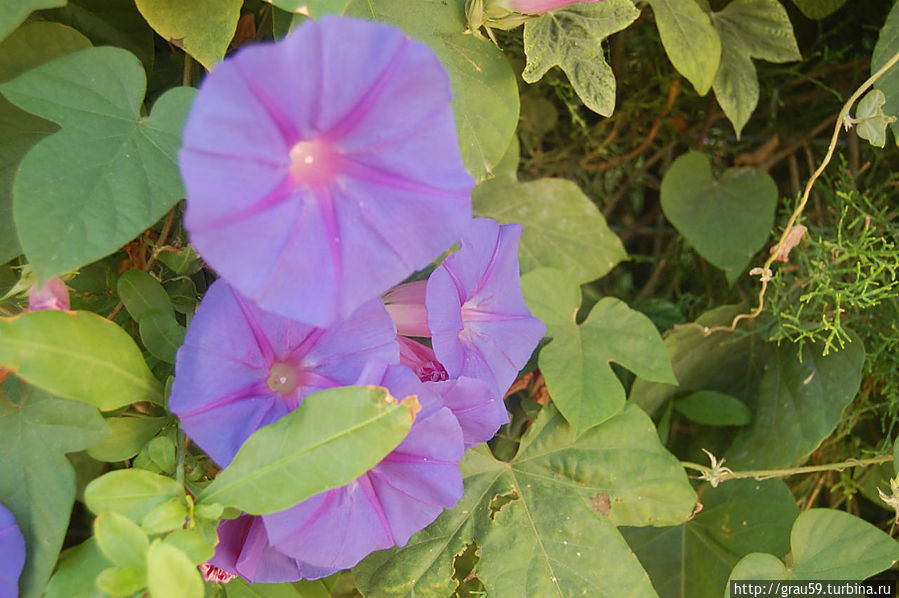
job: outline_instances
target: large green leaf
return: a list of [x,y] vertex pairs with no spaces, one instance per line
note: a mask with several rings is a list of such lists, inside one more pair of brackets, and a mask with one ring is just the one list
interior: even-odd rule
[[789,549],[788,540],[789,531],[799,513],[795,500],[784,482],[780,480],[757,481],[753,480],[728,481],[716,488],[702,487],[699,498],[704,507],[693,519],[679,526],[663,528],[621,528],[622,533],[649,574],[655,588],[661,598],[721,598],[730,572],[740,557],[755,551],[764,551],[783,556]]
[[759,552],[747,555],[733,569],[729,579],[753,580],[861,580],[887,569],[899,560],[899,542],[866,521],[845,512],[832,509],[811,509],[799,515],[794,524],[790,536],[792,563],[788,567],[773,555]]
[[609,228],[604,218],[593,202],[571,180],[547,178],[521,184],[508,176],[482,182],[474,188],[472,198],[474,215],[491,217],[503,224],[515,222],[525,225],[519,252],[522,273],[541,267],[553,267],[567,272],[580,283],[592,281],[606,274],[627,255],[619,239]]
[[177,87],[160,96],[149,119],[140,115],[146,84],[141,64],[131,53],[114,47],[90,48],[57,58],[0,85],[0,91],[16,106],[61,125],[61,130],[37,143],[22,160],[14,182],[14,216],[19,239],[33,269],[42,281],[110,254],[159,219],[183,194],[176,158],[181,129],[195,90]]
[[7,319],[0,319],[0,365],[16,372],[31,383],[62,397],[83,401],[106,410],[145,400],[159,401],[160,386],[151,373],[134,341],[120,327],[92,312],[67,312],[46,310],[26,313]]
[[389,23],[402,29],[409,35],[429,45],[443,62],[451,79],[454,98],[452,106],[464,163],[469,172],[477,179],[484,178],[502,158],[518,126],[519,100],[515,74],[501,50],[486,40],[467,34],[464,8],[465,0],[451,0],[408,3],[394,0],[307,0],[301,4],[314,18],[322,14],[336,13]]
[[66,0],[0,0],[0,40],[4,39],[30,15],[33,11],[62,6],[66,4]]
[[[14,226],[12,193],[14,176],[20,162],[29,149],[42,138],[58,130],[57,126],[43,119],[31,115],[18,108],[0,96],[0,138],[3,142],[0,146],[0,263],[4,263],[22,252]],[[76,51],[90,46],[90,42],[82,35],[73,29],[57,23],[35,22],[20,27],[0,45],[0,83],[10,80],[24,72],[58,56]]]
[[382,387],[350,387],[325,390],[306,397],[298,408],[274,423],[259,429],[245,441],[232,462],[199,497],[200,504],[218,503],[237,507],[251,514],[264,514],[286,509],[315,494],[347,484],[376,465],[400,443],[409,431],[419,406],[415,398],[409,397],[399,403]]
[[722,44],[718,34],[707,15],[695,0],[649,0],[664,48],[674,67],[689,80],[700,95],[705,95],[711,87],[720,61]]
[[523,293],[533,314],[546,324],[551,342],[541,350],[538,363],[553,401],[577,434],[608,419],[624,407],[625,391],[610,365],[613,361],[647,379],[665,383],[677,384],[659,332],[648,318],[615,298],[606,297],[599,301],[582,324],[578,325],[575,319],[581,300],[579,287],[574,279],[559,270],[539,269],[524,276],[522,280]]
[[108,432],[96,408],[86,404],[57,398],[42,391],[26,385],[13,376],[0,387],[0,502],[12,511],[25,538],[27,557],[20,584],[21,598],[29,598],[41,596],[63,543],[75,497],[75,473],[64,454],[85,449],[103,440]]
[[749,469],[784,467],[796,463],[815,449],[835,428],[840,421],[842,410],[852,401],[860,385],[865,353],[861,340],[852,334],[853,341],[837,352],[822,357],[821,345],[806,344],[800,352],[794,344],[784,342],[776,349],[768,362],[760,383],[758,395],[754,403],[749,403],[755,412],[754,424],[739,433],[726,455],[730,467]]
[[526,434],[519,453],[511,463],[498,462],[483,445],[468,452],[462,463],[466,492],[455,508],[442,514],[432,525],[412,537],[406,547],[374,553],[354,569],[354,578],[365,596],[446,596],[452,591],[453,557],[469,543],[476,540],[481,558],[476,572],[491,596],[653,596],[653,591],[641,567],[614,526],[621,525],[671,525],[687,519],[695,504],[695,494],[677,460],[661,446],[650,419],[636,407],[629,405],[612,418],[575,439],[572,429],[552,406],[545,407]]
[[767,349],[760,350],[755,337],[738,333],[720,332],[706,335],[703,330],[714,326],[729,325],[735,315],[744,311],[745,306],[722,306],[709,311],[698,318],[695,326],[684,326],[665,333],[664,341],[679,386],[637,378],[631,388],[629,399],[651,414],[677,392],[712,389],[728,393],[741,398],[748,398],[754,390],[755,369],[759,367],[758,362],[767,358]]
[[578,3],[563,9],[551,11],[526,22],[524,29],[524,47],[528,62],[521,76],[527,83],[536,83],[552,67],[558,65],[565,71],[575,91],[588,108],[604,116],[611,116],[615,106],[615,76],[605,59],[603,41],[612,34],[625,28],[633,22],[640,14],[631,0],[606,0],[593,3]]
[[171,43],[181,48],[209,70],[223,58],[236,29],[243,0],[193,0],[189,2],[178,0],[136,0],[137,7],[148,22],[158,34]]
[[743,168],[727,169],[719,179],[713,178],[709,158],[701,152],[691,151],[677,158],[663,177],[661,189],[661,204],[666,217],[706,260],[722,269],[731,284],[737,279],[755,254],[767,241],[774,223],[774,217],[778,196],[777,186],[772,178],[762,170]]
[[734,0],[718,13],[712,13],[712,21],[721,39],[722,45],[721,61],[712,86],[718,101],[728,118],[732,122],[738,138],[750,115],[757,105],[759,93],[758,81],[751,57],[778,63],[799,60],[801,57],[786,10],[778,0]]
[[[881,30],[871,58],[871,73],[878,71],[899,51],[899,5],[894,5],[890,12],[884,25]],[[889,116],[899,116],[899,65],[895,65],[875,82],[875,88],[880,90],[886,95],[886,101],[882,109]],[[894,122],[891,126],[896,144],[899,145],[899,122]]]

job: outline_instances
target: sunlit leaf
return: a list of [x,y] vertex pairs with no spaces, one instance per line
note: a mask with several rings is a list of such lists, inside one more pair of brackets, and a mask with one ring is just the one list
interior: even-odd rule
[[640,14],[631,0],[606,0],[601,2],[575,4],[566,8],[549,12],[527,22],[524,28],[524,47],[528,62],[521,76],[528,83],[538,82],[551,67],[558,65],[564,70],[575,91],[587,107],[603,116],[611,116],[615,107],[615,76],[605,59],[603,40],[630,25]]
[[157,540],[150,545],[147,557],[147,579],[151,598],[202,598],[204,594],[204,586],[203,581],[198,570],[188,557],[182,551],[168,543]]
[[577,434],[604,421],[619,411],[625,403],[625,391],[611,367],[613,361],[647,379],[674,384],[676,380],[661,337],[649,318],[616,299],[607,296],[599,301],[582,324],[578,325],[575,318],[581,302],[580,291],[575,280],[558,270],[540,269],[527,274],[522,280],[523,293],[533,314],[546,324],[550,343],[541,350],[538,363],[554,402]]
[[134,457],[158,432],[169,420],[163,417],[127,416],[109,418],[105,420],[111,435],[104,441],[88,450],[88,454],[93,458],[102,461],[113,462],[120,461]]
[[493,218],[502,224],[516,222],[524,225],[519,254],[522,273],[541,267],[550,267],[565,271],[581,283],[589,282],[606,274],[627,256],[621,241],[609,228],[600,211],[574,182],[562,179],[545,178],[521,184],[508,176],[481,182],[473,191],[472,199],[474,215]]
[[286,509],[317,493],[347,484],[373,467],[399,444],[409,431],[419,406],[415,397],[406,398],[400,404],[383,388],[349,386],[322,391],[306,397],[298,408],[274,423],[259,429],[245,441],[232,462],[198,498],[201,503],[219,503],[237,507],[251,514],[264,514]]
[[26,380],[59,396],[90,403],[102,409],[110,409],[145,400],[159,400],[160,386],[149,370],[133,340],[117,325],[91,312],[67,312],[47,310],[25,313],[11,319],[0,319],[0,365],[15,371]]
[[66,4],[66,0],[0,0],[0,40],[4,39],[30,15],[33,11],[62,6]]
[[451,578],[453,557],[474,539],[478,543],[480,560],[477,571],[490,596],[651,596],[655,595],[641,567],[614,526],[623,525],[670,525],[684,521],[693,509],[696,497],[676,459],[661,446],[650,419],[635,406],[627,406],[619,414],[575,439],[573,432],[554,408],[546,406],[526,434],[519,453],[510,464],[495,460],[483,445],[468,452],[462,463],[466,492],[455,509],[445,512],[430,526],[412,537],[406,547],[374,553],[354,569],[354,578],[365,596],[448,596],[455,584]]
[[[899,50],[899,5],[894,5],[891,10],[884,25],[880,31],[878,40],[871,57],[871,74],[878,72]],[[874,86],[885,94],[886,100],[883,106],[883,110],[887,115],[899,116],[899,65],[894,65],[875,82]],[[894,122],[891,126],[896,144],[899,145],[899,124]]]
[[107,598],[106,594],[96,586],[96,577],[104,570],[110,567],[111,563],[107,560],[98,547],[96,539],[92,537],[81,544],[64,552],[56,569],[47,586],[44,598]]
[[886,98],[883,92],[878,89],[872,89],[858,102],[855,118],[859,121],[856,125],[856,131],[859,137],[868,141],[872,146],[883,148],[886,140],[886,126],[896,121],[898,117],[885,115],[883,108]]
[[120,567],[135,567],[141,569],[145,567],[149,540],[147,534],[135,523],[125,516],[115,512],[107,512],[99,515],[94,522],[94,533],[100,549],[109,561]]
[[140,523],[153,509],[172,499],[184,499],[184,487],[174,480],[139,468],[132,468],[112,471],[92,481],[85,490],[85,502],[88,508],[95,513],[115,512],[124,515],[136,523]]
[[664,48],[674,67],[689,80],[700,95],[705,95],[711,87],[720,62],[721,50],[721,41],[707,14],[700,7],[696,0],[649,0]]

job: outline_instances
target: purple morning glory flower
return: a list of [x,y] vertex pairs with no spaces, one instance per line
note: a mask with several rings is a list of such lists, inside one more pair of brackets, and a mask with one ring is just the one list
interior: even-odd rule
[[468,230],[461,239],[459,251],[447,257],[431,275],[427,283],[426,300],[427,320],[434,352],[451,379],[463,376],[480,379],[488,384],[496,397],[501,399],[547,330],[542,322],[532,316],[522,296],[518,256],[518,242],[523,230],[519,224],[500,225],[491,219],[477,218],[472,221]]
[[24,566],[26,551],[24,538],[17,524],[14,516],[4,505],[0,504],[0,598],[15,598],[18,594],[18,581]]
[[179,161],[187,193],[186,226],[200,255],[242,294],[266,310],[322,327],[349,316],[356,308],[429,263],[456,240],[470,219],[470,192],[474,183],[462,164],[450,105],[451,93],[449,78],[433,51],[390,26],[347,18],[326,17],[317,22],[309,20],[280,43],[250,45],[218,65],[204,80],[187,121]]
[[416,394],[422,407],[407,437],[376,466],[349,484],[314,496],[285,511],[262,516],[271,546],[305,565],[330,570],[347,569],[373,551],[405,544],[411,535],[431,523],[444,508],[452,508],[462,495],[463,489],[458,463],[464,453],[462,432],[454,415],[442,405],[440,398],[419,381],[413,372],[404,366],[372,361],[357,383],[385,386],[396,398]]
[[245,440],[257,429],[273,422],[296,408],[305,396],[316,391],[354,383],[369,360],[375,358],[393,363],[399,360],[394,326],[380,299],[369,301],[347,318],[327,328],[318,328],[263,311],[245,299],[223,280],[218,280],[209,289],[192,320],[176,359],[176,375],[169,403],[170,410],[179,416],[186,433],[221,467],[227,466]]

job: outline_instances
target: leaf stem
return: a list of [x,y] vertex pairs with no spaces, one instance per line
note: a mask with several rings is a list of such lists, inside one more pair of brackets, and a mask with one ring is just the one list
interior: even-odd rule
[[826,471],[842,471],[851,467],[863,467],[885,463],[893,460],[892,455],[881,455],[865,459],[850,459],[836,463],[795,467],[793,468],[733,471],[728,468],[714,466],[710,467],[682,460],[681,464],[684,468],[700,472],[700,479],[708,480],[714,486],[720,482],[739,479],[752,479],[759,480]]

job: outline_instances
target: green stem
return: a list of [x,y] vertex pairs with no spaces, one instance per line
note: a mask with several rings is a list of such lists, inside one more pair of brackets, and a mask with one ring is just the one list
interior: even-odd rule
[[684,461],[680,463],[685,468],[700,472],[705,479],[712,477],[718,482],[748,478],[759,480],[826,471],[840,471],[852,467],[863,467],[885,463],[893,460],[892,455],[882,455],[866,459],[851,459],[836,463],[789,468],[777,469],[734,471],[727,468],[717,468]]
[[179,424],[177,432],[176,457],[176,468],[175,475],[177,482],[183,486],[185,481],[185,474],[184,470],[185,466],[186,450],[186,435]]
[[182,82],[182,86],[191,86],[192,77],[192,73],[193,59],[189,54],[185,53],[184,58],[184,62]]

